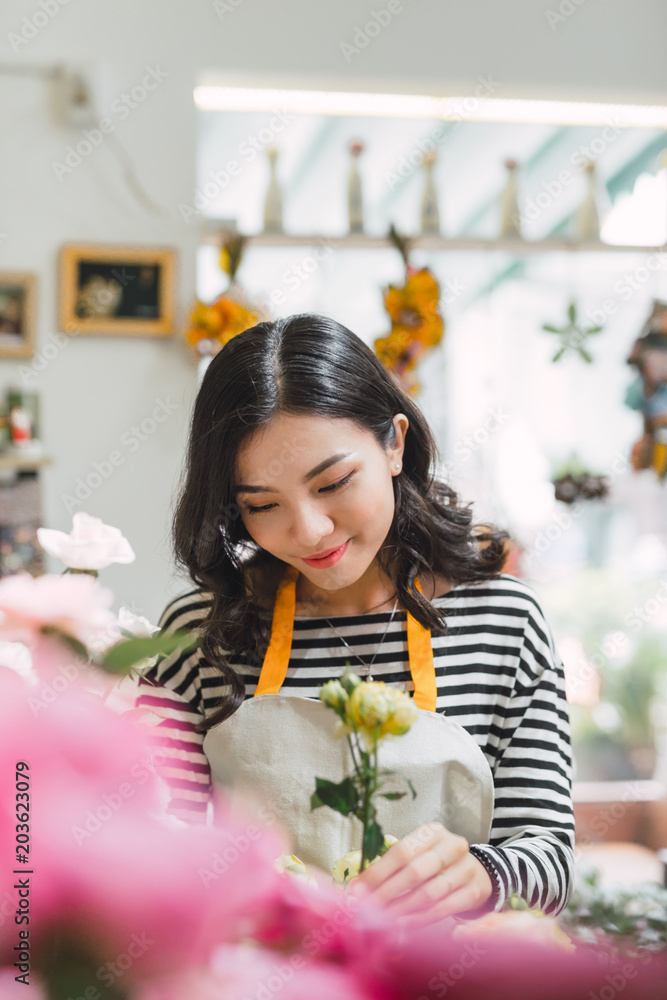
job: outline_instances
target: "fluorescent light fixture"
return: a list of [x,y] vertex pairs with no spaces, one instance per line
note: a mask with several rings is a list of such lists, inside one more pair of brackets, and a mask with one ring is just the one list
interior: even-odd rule
[[564,101],[509,99],[466,95],[446,97],[418,95],[254,88],[221,86],[197,86],[194,92],[195,104],[203,110],[248,111],[274,111],[278,109],[293,113],[382,117],[400,117],[536,124],[591,125],[613,124],[622,127],[667,128],[667,107],[657,105],[611,104]]

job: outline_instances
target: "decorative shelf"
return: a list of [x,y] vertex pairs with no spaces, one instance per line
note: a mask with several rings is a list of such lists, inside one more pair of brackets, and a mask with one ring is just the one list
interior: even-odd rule
[[12,452],[0,453],[0,472],[9,470],[22,471],[30,471],[38,469],[44,466],[52,464],[53,459],[47,456],[36,456],[22,455]]
[[[414,249],[440,250],[499,251],[521,254],[543,253],[568,251],[575,252],[652,253],[667,252],[667,246],[614,245],[597,241],[579,241],[567,238],[558,238],[535,241],[508,238],[490,239],[465,237],[455,238],[433,235],[406,236]],[[395,246],[388,237],[359,234],[330,235],[319,234],[257,233],[246,235],[248,245],[264,247],[276,247],[309,246],[325,244],[334,248],[376,249]],[[215,220],[209,220],[204,239],[205,243],[218,244],[223,236],[240,234],[215,225]]]

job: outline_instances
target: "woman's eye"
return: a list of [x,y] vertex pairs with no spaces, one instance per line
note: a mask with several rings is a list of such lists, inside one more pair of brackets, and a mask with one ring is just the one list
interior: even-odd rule
[[[341,487],[351,480],[353,473],[351,473],[337,482],[329,486],[321,488],[319,492],[333,492]],[[271,510],[276,505],[270,504],[258,507],[246,505],[246,510],[250,515]]]
[[253,514],[270,510],[273,505],[264,505],[266,506],[258,507],[250,506],[246,506],[246,509],[249,514]]
[[327,487],[322,488],[319,492],[331,492],[341,487],[349,481],[352,477],[353,473],[350,473],[345,477],[341,480]]

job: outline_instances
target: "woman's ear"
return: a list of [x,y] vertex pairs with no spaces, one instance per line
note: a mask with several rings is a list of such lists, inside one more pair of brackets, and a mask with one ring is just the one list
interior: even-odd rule
[[394,465],[402,463],[406,435],[409,427],[409,419],[404,413],[399,413],[394,416],[393,420],[396,431],[396,438],[394,446],[390,449],[389,453],[390,463]]

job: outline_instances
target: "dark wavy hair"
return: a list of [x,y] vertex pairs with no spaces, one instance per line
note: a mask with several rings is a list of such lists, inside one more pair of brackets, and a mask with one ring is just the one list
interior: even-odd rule
[[245,698],[243,680],[230,664],[232,655],[241,656],[243,662],[261,665],[270,639],[271,616],[261,615],[261,598],[269,608],[287,564],[260,548],[246,531],[236,499],[237,454],[253,434],[280,413],[350,419],[372,433],[383,450],[396,444],[395,414],[402,412],[409,418],[401,474],[394,477],[395,513],[387,538],[376,558],[393,584],[400,602],[423,626],[435,632],[446,632],[445,609],[438,609],[416,589],[415,579],[438,573],[455,583],[489,578],[503,571],[508,533],[493,526],[472,524],[471,504],[462,504],[454,490],[434,475],[439,452],[424,415],[390,371],[361,339],[335,320],[315,314],[302,314],[259,324],[232,338],[213,359],[206,370],[194,407],[186,466],[173,520],[174,549],[178,563],[187,569],[194,583],[213,597],[209,613],[200,627],[202,654],[221,671],[228,692],[219,708],[200,727],[207,730],[233,714]]

